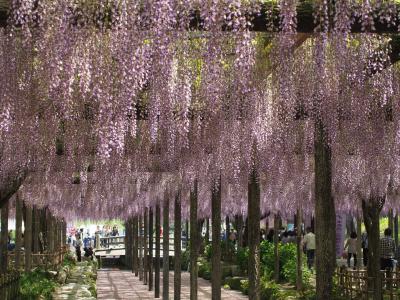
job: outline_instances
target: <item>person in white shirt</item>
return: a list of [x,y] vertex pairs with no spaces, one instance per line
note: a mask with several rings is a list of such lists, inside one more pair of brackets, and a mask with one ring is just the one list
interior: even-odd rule
[[349,239],[347,239],[344,249],[348,248],[347,249],[348,252],[347,259],[348,268],[350,268],[351,264],[351,258],[353,255],[354,261],[353,269],[356,269],[357,263],[357,234],[354,232],[352,232]]
[[307,233],[304,237],[303,242],[303,246],[305,247],[307,258],[307,265],[310,270],[311,270],[314,263],[315,255],[315,248],[316,250],[315,241],[315,235],[312,231],[310,227],[309,227],[306,229]]

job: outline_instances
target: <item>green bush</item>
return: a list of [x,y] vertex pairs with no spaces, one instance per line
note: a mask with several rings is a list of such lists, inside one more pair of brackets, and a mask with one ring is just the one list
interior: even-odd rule
[[246,248],[241,248],[237,251],[236,258],[236,262],[240,269],[242,273],[243,274],[247,274],[248,267],[249,251],[248,247],[244,247]]
[[280,292],[278,284],[273,281],[269,281],[266,277],[262,277],[260,284],[260,296],[261,300],[276,300],[281,298]]
[[207,280],[210,280],[211,278],[211,265],[206,261],[204,261],[199,263],[198,276]]
[[189,267],[190,257],[190,252],[188,247],[186,250],[182,252],[181,257],[181,268],[182,270],[187,271]]
[[246,280],[241,280],[240,283],[241,283],[240,290],[243,294],[248,295],[249,289],[249,282],[246,278]]
[[242,281],[245,280],[243,277],[229,277],[225,279],[225,283],[229,286],[230,289],[235,290],[241,290]]
[[[297,249],[296,244],[292,243],[283,244],[279,243],[278,247],[279,255],[279,260],[280,272],[279,276],[280,280],[294,284],[296,283],[296,279],[297,273],[296,269],[297,263]],[[261,271],[264,277],[268,279],[272,279],[274,274],[274,266],[275,262],[274,251],[274,244],[266,241],[263,241],[260,245],[261,267]],[[307,285],[309,283],[311,275],[305,264],[305,259],[303,259],[304,264],[303,267],[303,283]]]
[[55,280],[51,278],[50,274],[45,271],[38,268],[33,271],[28,273],[23,274],[20,280],[20,287],[19,287],[22,299],[36,299],[40,297],[44,297],[44,299],[51,299],[51,295],[55,289],[58,285]]
[[[297,259],[296,257],[293,259],[291,259],[286,262],[282,269],[283,269],[283,273],[285,280],[294,285],[296,284],[297,276]],[[303,285],[308,286],[310,282],[311,274],[310,270],[306,267],[305,260],[303,260],[302,279]]]
[[76,261],[74,257],[71,252],[67,252],[65,256],[64,255],[63,266],[67,266],[69,267],[74,266],[76,265]]
[[221,241],[222,260],[223,260],[227,262],[231,262],[234,260],[236,252],[235,244],[229,240],[228,241],[224,240],[225,241]]
[[212,246],[211,244],[207,244],[205,247],[204,252],[204,256],[207,260],[211,260],[212,254]]

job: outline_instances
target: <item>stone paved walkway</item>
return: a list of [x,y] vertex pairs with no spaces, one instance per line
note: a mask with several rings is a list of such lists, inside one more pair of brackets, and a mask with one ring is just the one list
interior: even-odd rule
[[88,271],[91,267],[83,263],[77,263],[77,266],[71,272],[70,276],[66,279],[66,284],[56,289],[56,290],[53,294],[53,300],[65,300],[63,299],[72,300],[93,300],[97,299],[92,296],[89,290],[89,286],[84,283],[86,275],[84,273]]
[[[107,270],[98,270],[97,287],[97,298],[101,300],[105,300],[122,299],[131,300],[154,299],[154,291],[149,292],[148,287],[141,282],[130,271],[109,269]],[[198,282],[198,300],[206,300],[211,299],[211,283],[199,277]],[[236,291],[222,289],[222,299],[228,300],[244,300],[249,298],[238,291]],[[190,299],[189,295],[189,273],[183,271],[182,276],[182,290],[181,299],[183,300]],[[170,299],[173,299],[173,272],[170,272]],[[162,278],[160,290],[162,294]]]

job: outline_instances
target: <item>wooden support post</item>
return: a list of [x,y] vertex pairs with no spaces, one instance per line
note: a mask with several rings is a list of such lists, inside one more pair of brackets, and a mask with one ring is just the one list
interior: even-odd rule
[[30,272],[32,265],[32,209],[33,208],[28,205],[26,206],[25,207],[25,229],[24,238],[25,258],[25,272]]
[[179,192],[175,198],[174,217],[174,300],[181,300],[181,233],[182,229],[181,210],[181,204],[180,195]]
[[[47,239],[48,247],[48,252],[50,253],[54,253],[54,223],[53,216],[48,211],[48,218],[47,222],[48,230],[48,241]],[[83,236],[81,238],[83,241]]]
[[367,268],[368,274],[368,288],[373,291],[373,300],[381,300],[383,295],[382,279],[380,269],[380,224],[379,220],[381,211],[385,202],[385,198],[373,198],[366,200],[362,199],[362,205],[364,222],[366,230],[368,237],[368,264]]
[[243,217],[242,215],[238,215],[237,218],[237,243],[238,249],[242,248],[243,246]]
[[396,212],[394,219],[394,237],[396,248],[397,249],[398,249],[399,243],[399,228],[398,215]]
[[163,300],[168,300],[169,298],[169,196],[167,192],[164,200],[163,211]]
[[360,218],[357,218],[357,225],[356,223],[357,229],[357,256],[358,260],[357,261],[357,266],[354,267],[360,268],[363,264],[363,260],[361,259],[362,255],[362,237],[361,224],[362,222]]
[[297,251],[297,264],[296,269],[297,267],[296,287],[299,292],[303,289],[302,272],[302,257],[303,253],[302,248],[302,210],[300,207],[297,211],[296,216],[296,227],[297,231],[296,233],[297,237],[296,241]]
[[9,207],[9,200],[7,200],[1,208],[1,242],[0,249],[1,253],[0,262],[0,273],[4,274],[7,273],[8,265],[8,229]]
[[230,220],[229,216],[226,216],[225,221],[225,238],[226,246],[226,250],[229,250],[229,244],[230,240],[229,242],[230,228]]
[[187,249],[189,244],[190,232],[189,234],[190,230],[189,221],[190,220],[186,219],[185,224],[186,237],[185,242],[185,249]]
[[256,300],[260,299],[260,227],[260,190],[259,179],[257,171],[254,169],[250,175],[248,190],[248,229],[247,231],[248,235],[249,257],[248,273],[249,277],[249,299]]
[[139,249],[139,280],[142,281],[143,279],[143,233],[143,218],[141,214],[139,217],[139,233],[138,231],[139,241],[138,245]]
[[190,300],[197,300],[198,296],[198,290],[197,292],[198,284],[197,280],[198,278],[198,268],[197,264],[198,256],[198,222],[197,214],[198,206],[198,185],[197,180],[195,180],[193,189],[190,193]]
[[211,281],[212,287],[212,300],[221,300],[221,279],[222,275],[221,264],[221,200],[220,181],[213,183],[212,190],[212,197],[211,201],[212,213],[212,246],[213,254],[211,259],[212,267]]
[[39,209],[35,206],[33,206],[33,210],[32,221],[33,225],[32,231],[33,249],[33,253],[36,254],[40,252],[39,244],[39,240],[40,222],[40,218]]
[[156,222],[155,226],[156,236],[156,249],[155,254],[156,252],[155,265],[155,298],[159,298],[160,296],[160,206],[161,205],[157,204],[156,209]]
[[134,273],[137,278],[138,274],[138,218],[136,215],[133,219],[133,227],[132,225],[133,233],[133,260],[132,264],[133,264],[132,268],[132,272]]
[[144,226],[143,224],[144,229],[143,244],[143,249],[144,255],[143,260],[144,272],[143,277],[144,275],[143,282],[146,286],[148,282],[148,249],[147,245],[148,239],[148,209],[146,206],[144,213]]
[[206,225],[205,238],[205,244],[208,245],[210,240],[210,230],[209,232],[210,224],[210,219],[208,218],[206,218],[206,223],[205,221]]
[[131,256],[132,252],[131,245],[131,228],[130,230],[131,220],[129,219],[127,220],[126,220],[124,224],[125,228],[125,237],[124,241],[125,245],[125,265],[127,266],[131,266]]
[[393,209],[389,209],[388,218],[388,228],[390,228],[392,232],[393,235],[394,229],[394,218]]
[[275,215],[274,218],[274,279],[277,284],[279,281],[280,274],[279,255],[279,234],[278,236],[279,231],[280,217],[277,215]]
[[153,231],[154,233],[153,226],[153,208],[150,208],[149,213],[149,265],[149,269],[148,286],[148,290],[151,291],[152,291],[153,287]]
[[325,126],[321,120],[315,121],[314,142],[314,158],[315,180],[315,225],[316,251],[315,255],[316,259],[316,272],[318,275],[316,278],[316,299],[332,299],[333,283],[333,278],[336,262],[336,222],[335,203],[332,191],[332,168],[331,149],[328,142],[329,138]]
[[21,265],[21,249],[23,245],[22,244],[22,201],[19,196],[19,194],[17,191],[16,198],[16,243],[15,254],[16,252],[15,261],[15,269],[18,271]]

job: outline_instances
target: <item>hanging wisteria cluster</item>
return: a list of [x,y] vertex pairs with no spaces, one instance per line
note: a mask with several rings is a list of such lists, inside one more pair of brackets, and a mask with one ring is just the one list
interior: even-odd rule
[[[279,212],[291,216],[301,206],[307,215],[312,213],[314,171],[313,150],[315,121],[323,122],[332,151],[335,200],[339,209],[356,213],[361,199],[390,194],[390,204],[398,207],[400,131],[399,82],[398,68],[391,59],[391,35],[359,34],[354,32],[376,30],[383,27],[395,34],[399,21],[399,8],[394,1],[337,1],[333,9],[326,0],[313,3],[294,0],[267,1],[211,0],[86,0],[14,0],[7,27],[0,31],[0,184],[4,184],[19,172],[27,172],[22,191],[24,200],[42,206],[48,206],[57,214],[66,217],[127,217],[176,194],[179,189],[186,214],[190,190],[196,180],[199,186],[199,217],[208,216],[210,212],[211,187],[220,177],[224,214],[246,215],[248,177],[253,167],[259,171],[263,212]],[[257,27],[261,21],[264,26],[261,33]],[[307,12],[311,17],[306,24]]]

